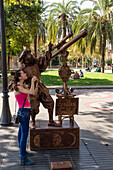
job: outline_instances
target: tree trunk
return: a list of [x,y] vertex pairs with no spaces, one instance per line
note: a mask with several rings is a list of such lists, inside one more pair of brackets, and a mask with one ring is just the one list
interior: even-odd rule
[[35,58],[37,58],[37,34],[34,39],[34,46]]
[[10,53],[11,49],[11,45],[10,47],[11,42],[9,36],[7,37],[8,39],[8,70],[10,70],[10,55],[11,51]]
[[102,73],[104,73],[105,59],[105,51],[106,43],[105,32],[105,28],[103,28],[102,33]]
[[111,51],[112,63],[112,74],[113,72],[113,45],[111,45]]
[[84,68],[86,68],[86,56],[85,59]]
[[[0,73],[1,71],[1,57],[0,58]],[[1,56],[1,52],[0,55]]]
[[83,61],[84,55],[82,55],[82,71],[83,69]]
[[10,69],[10,53],[8,53],[8,72]]
[[113,45],[111,45],[111,51],[112,63],[113,65]]
[[52,68],[52,61],[50,61],[50,68]]

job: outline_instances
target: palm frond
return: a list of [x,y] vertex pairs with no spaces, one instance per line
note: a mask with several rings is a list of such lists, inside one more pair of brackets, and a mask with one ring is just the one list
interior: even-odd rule
[[[84,2],[88,2],[89,0],[85,0],[81,0],[80,4],[81,6]],[[95,4],[98,2],[95,0],[90,0],[92,2]]]
[[77,14],[79,15],[83,15],[88,14],[92,12],[92,9],[88,8],[82,10]]
[[78,24],[78,20],[76,19],[73,24],[72,26],[72,30],[74,33],[76,29]]
[[91,51],[91,55],[95,49],[96,41],[96,36],[94,36],[93,38],[92,36],[91,46],[91,50],[90,53]]

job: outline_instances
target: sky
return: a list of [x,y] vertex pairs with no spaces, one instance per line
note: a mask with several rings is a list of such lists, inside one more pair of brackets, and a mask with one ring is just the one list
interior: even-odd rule
[[[92,7],[92,3],[88,1],[89,2],[85,2],[81,7],[81,9],[87,8],[91,8]],[[50,3],[56,2],[59,3],[57,2],[62,2],[62,0],[50,0],[50,1]],[[77,0],[79,4],[81,1],[81,0]],[[66,4],[68,1],[69,0],[65,0]],[[49,1],[49,0],[46,0],[48,1]]]

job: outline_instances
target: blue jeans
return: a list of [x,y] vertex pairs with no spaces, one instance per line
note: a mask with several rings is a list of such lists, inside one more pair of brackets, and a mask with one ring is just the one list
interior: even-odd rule
[[[20,150],[21,160],[27,159],[26,158],[26,146],[27,140],[29,129],[29,125],[30,115],[31,109],[27,108],[24,108],[21,114],[20,119],[20,124],[18,132],[18,141]],[[21,109],[20,107],[17,113],[17,116],[21,110]]]

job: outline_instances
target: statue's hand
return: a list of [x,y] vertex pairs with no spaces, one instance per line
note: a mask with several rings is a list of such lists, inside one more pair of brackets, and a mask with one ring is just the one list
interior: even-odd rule
[[52,46],[54,45],[50,42],[48,46],[49,48],[50,53],[52,50]]

